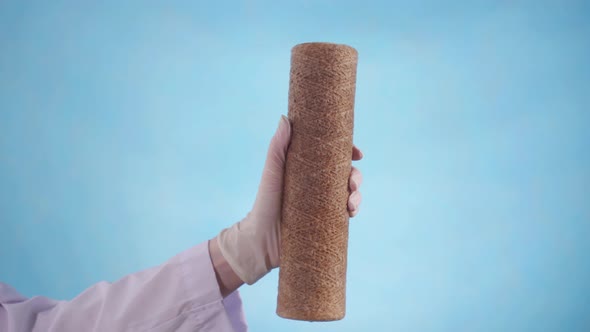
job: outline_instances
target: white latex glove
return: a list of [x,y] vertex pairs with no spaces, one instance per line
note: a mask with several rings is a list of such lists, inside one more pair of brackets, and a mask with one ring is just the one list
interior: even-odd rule
[[[279,267],[280,229],[279,224],[280,222],[284,171],[286,154],[289,145],[291,133],[291,127],[287,117],[282,115],[278,128],[270,143],[264,168],[256,199],[253,208],[244,219],[229,228],[222,230],[217,239],[221,253],[239,278],[250,285],[254,283],[274,268]],[[362,180],[361,174],[356,168],[352,167],[349,182],[350,194],[348,204],[348,209],[351,217],[357,214],[361,199],[361,195],[358,190]],[[362,153],[354,146],[352,153],[352,160],[358,160],[362,159]]]

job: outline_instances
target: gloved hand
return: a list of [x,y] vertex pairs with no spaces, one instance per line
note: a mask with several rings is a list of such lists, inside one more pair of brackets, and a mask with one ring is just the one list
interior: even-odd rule
[[[280,221],[284,172],[286,155],[290,140],[291,128],[288,118],[282,115],[278,128],[270,143],[264,168],[256,199],[253,208],[244,219],[230,227],[223,230],[217,237],[218,245],[222,255],[240,279],[249,284],[253,284],[272,269],[279,266],[280,230],[279,225]],[[349,213],[351,217],[355,216],[361,201],[361,196],[358,190],[362,180],[361,172],[352,166],[349,182],[350,193],[348,204]],[[352,160],[358,160],[362,159],[362,154],[358,148],[353,147]]]

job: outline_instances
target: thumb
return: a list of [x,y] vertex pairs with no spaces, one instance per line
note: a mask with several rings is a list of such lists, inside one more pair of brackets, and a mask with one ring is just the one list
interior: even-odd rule
[[272,139],[270,144],[267,159],[271,154],[281,158],[284,162],[291,137],[291,127],[290,123],[288,119],[285,115],[281,115],[281,117],[279,121],[279,125],[276,132]]
[[282,191],[282,186],[286,155],[291,137],[291,126],[287,117],[282,115],[277,129],[270,143],[268,150],[259,190],[262,190],[268,192],[278,192]]

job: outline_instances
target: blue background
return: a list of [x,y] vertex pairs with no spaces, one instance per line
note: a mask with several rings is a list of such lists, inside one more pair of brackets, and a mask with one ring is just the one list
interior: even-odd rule
[[326,41],[350,44],[359,50],[355,140],[366,156],[357,166],[364,172],[363,202],[359,216],[351,221],[346,319],[331,323],[305,323],[276,317],[277,270],[254,286],[241,288],[252,331],[590,331],[590,6],[585,1],[501,1],[427,2],[306,0],[280,4],[276,1],[168,1],[164,2],[0,1],[0,278],[29,296],[38,295],[69,299],[99,280],[113,281],[129,273],[161,263],[178,252],[215,236],[219,230],[244,217],[253,203],[268,143],[282,113],[286,113],[290,48],[299,42]]

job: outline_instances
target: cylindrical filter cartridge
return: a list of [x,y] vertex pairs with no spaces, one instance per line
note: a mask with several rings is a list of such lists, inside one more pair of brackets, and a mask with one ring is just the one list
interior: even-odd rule
[[292,136],[286,160],[281,225],[281,247],[277,315],[286,318],[313,321],[326,321],[342,319],[345,314],[345,298],[348,238],[348,218],[347,203],[349,195],[348,180],[351,170],[355,87],[356,83],[357,51],[353,48],[345,45],[326,43],[304,43],[292,48],[291,62],[288,117],[292,126]]

